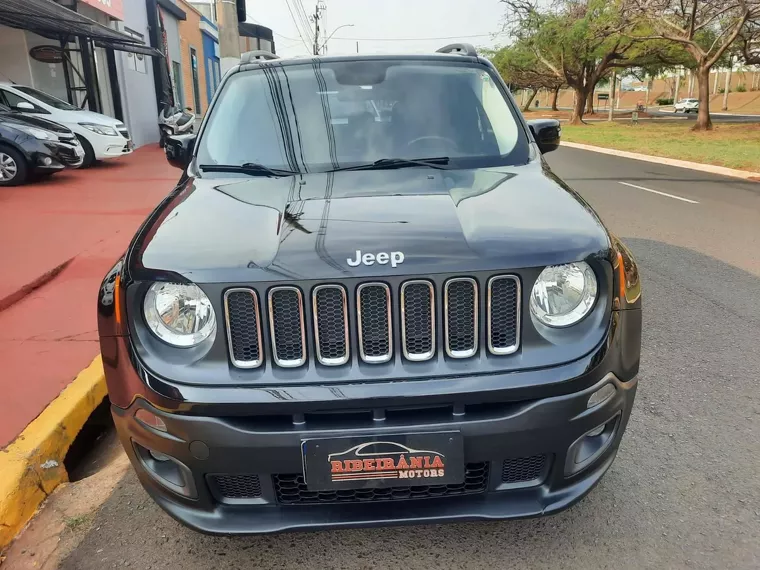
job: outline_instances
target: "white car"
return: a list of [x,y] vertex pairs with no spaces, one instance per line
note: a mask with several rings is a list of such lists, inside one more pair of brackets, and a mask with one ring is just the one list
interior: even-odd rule
[[0,104],[4,104],[13,110],[27,115],[40,117],[66,126],[74,132],[84,148],[85,156],[82,167],[88,167],[95,161],[130,154],[135,148],[124,123],[102,114],[81,109],[55,97],[28,86],[0,82]]
[[699,106],[699,100],[695,98],[686,98],[682,99],[674,105],[674,112],[682,112],[687,113],[694,112],[694,113],[698,112]]

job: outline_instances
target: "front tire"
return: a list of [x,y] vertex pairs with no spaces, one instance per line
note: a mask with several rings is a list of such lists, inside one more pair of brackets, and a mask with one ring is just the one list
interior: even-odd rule
[[88,168],[93,165],[96,159],[93,148],[87,139],[78,134],[76,136],[83,148],[84,152],[84,156],[82,164],[79,168]]
[[7,186],[16,186],[24,184],[29,179],[29,168],[25,158],[19,152],[12,148],[0,146],[0,187]]

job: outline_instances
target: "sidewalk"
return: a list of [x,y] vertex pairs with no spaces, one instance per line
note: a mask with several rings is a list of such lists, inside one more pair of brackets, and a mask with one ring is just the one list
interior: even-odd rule
[[[128,156],[81,171],[68,171],[31,185],[1,189],[0,194],[0,329],[0,450],[13,441],[78,374],[90,364],[99,351],[96,326],[96,297],[101,278],[123,252],[139,225],[179,178],[179,171],[169,166],[157,145],[149,145]],[[28,287],[55,270],[60,271],[50,281],[29,293]]]

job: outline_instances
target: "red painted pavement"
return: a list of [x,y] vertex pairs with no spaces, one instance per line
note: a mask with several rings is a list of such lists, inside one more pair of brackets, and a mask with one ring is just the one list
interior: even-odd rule
[[20,187],[0,189],[0,299],[8,298],[66,260],[73,259],[54,279],[0,312],[0,449],[12,441],[98,353],[95,307],[100,280],[127,246],[136,229],[162,198],[172,189],[179,177],[179,171],[168,165],[161,150],[155,145],[136,150],[132,155],[103,163],[90,169],[65,171],[41,182]]

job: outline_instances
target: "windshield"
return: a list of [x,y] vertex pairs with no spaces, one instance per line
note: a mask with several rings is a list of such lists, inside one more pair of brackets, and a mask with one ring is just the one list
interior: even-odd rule
[[225,85],[211,112],[198,145],[197,160],[200,165],[238,165],[253,163],[276,169],[306,172],[321,172],[376,162],[385,159],[415,159],[431,157],[449,157],[452,169],[525,163],[528,158],[528,146],[512,108],[498,87],[488,68],[480,64],[405,60],[401,61],[365,60],[360,62],[311,62],[294,65],[270,65],[233,75]]
[[64,110],[80,110],[79,108],[72,105],[51,95],[48,94],[27,86],[14,85],[13,87],[17,90],[57,109]]

